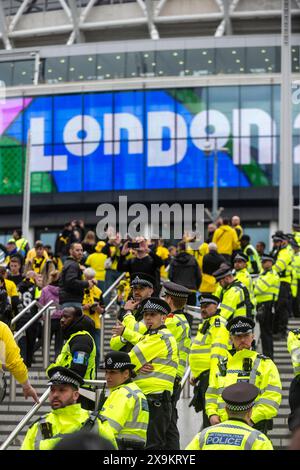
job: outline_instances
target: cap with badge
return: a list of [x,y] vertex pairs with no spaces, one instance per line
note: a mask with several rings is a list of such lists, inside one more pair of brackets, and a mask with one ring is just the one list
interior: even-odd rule
[[265,252],[261,257],[261,261],[262,263],[266,261],[273,261],[271,262],[275,263],[275,260],[273,256],[269,254],[265,254]]
[[224,263],[223,263],[219,269],[214,272],[213,273],[212,275],[214,276],[217,282],[229,275],[232,275],[232,270],[230,266]]
[[250,318],[248,318],[244,316],[237,316],[229,321],[226,326],[229,331],[230,335],[236,336],[241,335],[252,333],[255,327],[255,321]]
[[181,285],[177,284],[173,282],[165,282],[163,285],[164,290],[166,295],[167,295],[178,298],[184,299],[188,299],[188,297],[191,293],[191,291],[185,287]]
[[51,386],[52,385],[71,385],[77,389],[84,383],[84,379],[78,374],[71,369],[60,366],[56,366],[49,370],[48,375],[50,379],[50,380],[47,385]]
[[131,362],[129,354],[125,352],[119,351],[112,351],[108,353],[107,353],[104,360],[104,364],[103,368],[107,370],[124,370],[129,369],[131,370],[135,368],[135,365]]
[[248,261],[248,256],[244,253],[237,253],[234,258],[234,262],[237,261],[244,261],[246,264]]
[[143,309],[143,313],[150,312],[154,312],[159,313],[162,315],[167,315],[171,312],[171,308],[167,302],[160,298],[157,298],[153,297],[149,299],[148,299],[146,303],[144,304]]
[[277,231],[272,237],[273,241],[276,242],[286,241],[287,239],[285,234],[281,231]]
[[254,404],[255,400],[259,393],[259,389],[252,384],[245,382],[239,382],[225,388],[222,393],[222,397],[226,404],[227,410],[235,412],[246,411],[252,408]]
[[136,274],[132,275],[131,286],[132,288],[135,287],[139,286],[144,287],[148,287],[153,289],[155,282],[155,281],[154,277],[145,273],[134,273]]
[[212,294],[208,293],[204,293],[206,294],[202,294],[200,300],[200,306],[204,305],[205,304],[213,304],[218,305],[220,301],[220,299],[216,296]]

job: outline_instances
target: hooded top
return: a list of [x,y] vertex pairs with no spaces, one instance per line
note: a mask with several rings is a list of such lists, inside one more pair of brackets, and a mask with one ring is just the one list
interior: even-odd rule
[[181,285],[189,289],[198,290],[201,282],[201,278],[200,269],[198,264],[194,257],[188,253],[184,252],[180,252],[170,263],[169,275],[169,279],[177,284]]

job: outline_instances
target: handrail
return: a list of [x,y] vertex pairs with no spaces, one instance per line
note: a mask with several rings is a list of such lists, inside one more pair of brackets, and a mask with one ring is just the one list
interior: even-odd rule
[[12,325],[18,321],[27,311],[28,310],[34,306],[37,302],[37,300],[34,300],[18,314],[12,319],[11,324]]
[[107,296],[119,283],[126,275],[126,272],[125,272],[123,273],[122,273],[116,281],[104,292],[103,297],[103,298],[107,297]]
[[10,434],[8,437],[1,446],[0,450],[6,450],[10,444],[25,426],[38,410],[47,399],[50,393],[50,387],[48,387],[41,397],[39,403],[34,404],[33,406],[22,419],[18,425],[16,427]]
[[14,334],[14,339],[16,340],[20,339],[19,338],[28,328],[30,326],[37,320],[39,319],[44,312],[45,311],[53,304],[53,300],[51,300],[40,310],[19,330]]

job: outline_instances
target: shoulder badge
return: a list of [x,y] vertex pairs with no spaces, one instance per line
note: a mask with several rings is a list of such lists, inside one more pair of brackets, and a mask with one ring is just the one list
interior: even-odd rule
[[257,354],[257,356],[258,358],[263,360],[270,359],[269,357],[262,354]]

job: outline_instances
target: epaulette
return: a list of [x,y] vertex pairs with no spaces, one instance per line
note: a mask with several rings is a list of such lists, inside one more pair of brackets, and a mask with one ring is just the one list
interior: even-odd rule
[[215,327],[220,327],[221,325],[221,323],[220,318],[216,318],[214,323]]
[[290,330],[296,335],[300,334],[300,328],[295,328],[297,329]]
[[271,358],[262,354],[257,354],[257,357],[260,359],[267,360],[265,359],[269,359]]
[[46,419],[49,414],[50,413],[46,413],[46,414],[39,417],[29,426],[29,430],[30,429],[36,424],[37,424],[42,421]]

